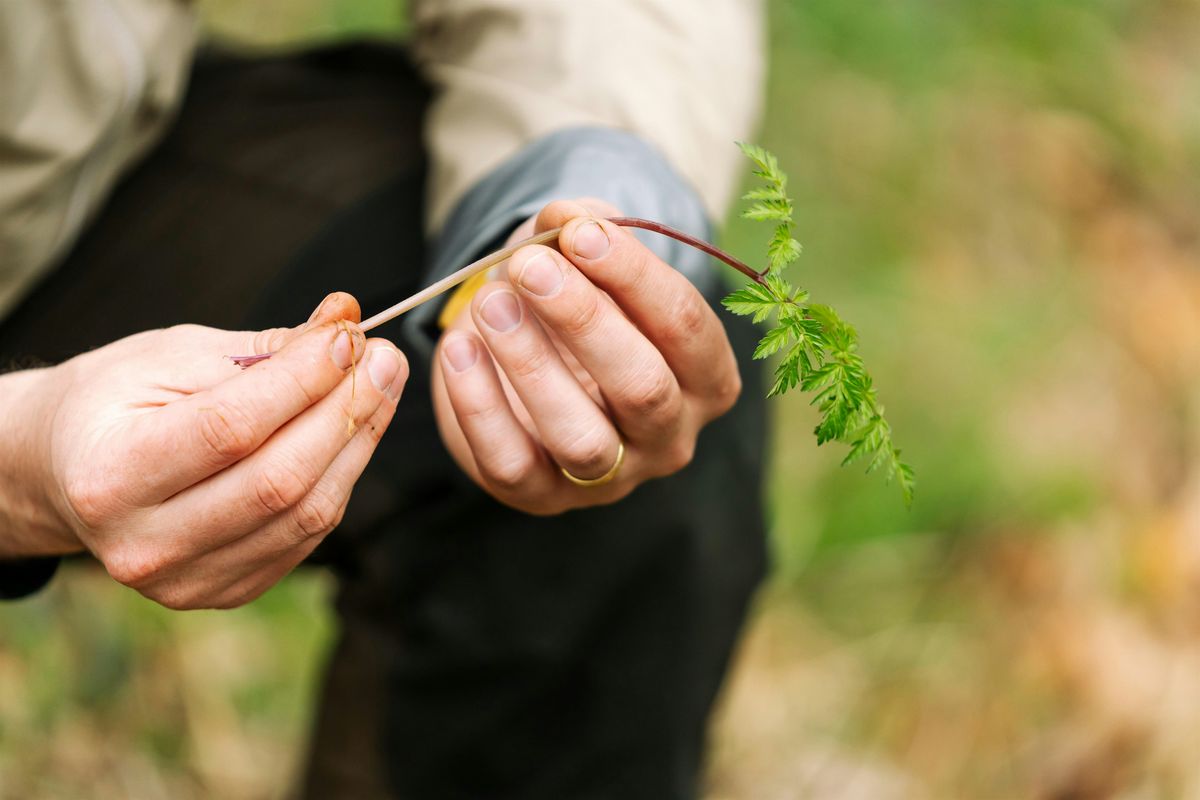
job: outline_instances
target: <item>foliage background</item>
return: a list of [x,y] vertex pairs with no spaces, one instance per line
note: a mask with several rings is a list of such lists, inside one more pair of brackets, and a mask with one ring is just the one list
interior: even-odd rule
[[[1200,797],[1200,48],[1200,5],[1194,0],[880,0],[774,0],[771,4],[772,75],[763,143],[778,153],[798,196],[803,282],[855,321],[899,438],[920,473],[918,504],[906,513],[894,490],[837,467],[839,455],[812,447],[813,413],[798,396],[776,404],[772,486],[775,572],[756,609],[713,728],[709,798]],[[0,607],[0,797],[284,797],[302,757],[315,684],[333,632],[327,576],[300,572],[249,608],[217,614],[165,612],[80,565],[35,600]],[[404,9],[392,0],[200,0],[215,33],[249,43],[275,45],[350,34],[403,35]],[[755,253],[767,231],[734,220],[724,236],[734,252]]]

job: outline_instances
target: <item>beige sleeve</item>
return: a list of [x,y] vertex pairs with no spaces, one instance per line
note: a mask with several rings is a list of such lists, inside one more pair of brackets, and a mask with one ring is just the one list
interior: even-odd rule
[[428,122],[427,138],[433,160],[428,225],[435,231],[468,189],[523,146],[548,133],[577,125],[621,128],[648,140],[695,187],[714,219],[722,219],[736,184],[740,156],[733,141],[752,137],[761,104],[764,51],[761,0],[413,0],[416,56],[438,92]]
[[189,9],[174,0],[0,0],[0,319],[11,309],[36,281],[68,249],[88,219],[103,202],[121,173],[157,139],[174,111],[184,87],[197,30]]

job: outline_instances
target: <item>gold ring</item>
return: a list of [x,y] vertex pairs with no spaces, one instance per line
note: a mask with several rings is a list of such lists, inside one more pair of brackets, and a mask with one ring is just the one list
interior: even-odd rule
[[611,468],[604,474],[594,479],[586,479],[580,478],[570,473],[566,468],[560,467],[562,474],[575,485],[583,487],[598,487],[609,483],[614,480],[622,465],[625,457],[625,447],[623,442],[619,441],[618,451],[615,462]]

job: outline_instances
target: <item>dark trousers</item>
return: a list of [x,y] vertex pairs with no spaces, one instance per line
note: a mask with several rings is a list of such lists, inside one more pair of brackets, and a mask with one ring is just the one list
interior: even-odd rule
[[[357,488],[343,523],[314,556],[338,572],[340,635],[327,674],[303,791],[311,798],[688,798],[697,795],[706,720],[753,590],[765,568],[760,490],[764,433],[760,376],[751,367],[752,329],[728,322],[748,388],[735,410],[703,431],[694,463],[675,477],[648,483],[619,504],[545,519],[528,517],[495,502],[458,471],[439,440],[429,399],[429,365],[416,360],[395,421]],[[331,289],[353,292],[368,314],[419,288],[426,247],[421,230],[424,159],[420,136],[428,93],[401,51],[372,46],[351,46],[266,60],[207,56],[198,62],[180,118],[165,141],[121,184],[67,259],[0,327],[0,358],[57,361],[137,331],[187,321],[234,329],[298,324]],[[379,331],[404,346],[397,324]]]

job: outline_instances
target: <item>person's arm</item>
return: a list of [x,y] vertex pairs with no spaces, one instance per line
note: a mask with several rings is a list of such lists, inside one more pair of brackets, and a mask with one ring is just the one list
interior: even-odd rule
[[[555,199],[599,197],[630,215],[652,218],[699,236],[710,235],[712,221],[723,218],[736,178],[739,156],[733,142],[751,135],[760,109],[765,69],[762,0],[700,0],[685,5],[664,0],[611,0],[562,3],[557,0],[414,0],[414,53],[437,92],[425,131],[434,166],[428,185],[427,225],[436,243],[425,283],[432,283],[504,241],[521,224]],[[708,261],[700,254],[663,237],[639,236],[661,258],[707,289]],[[428,356],[438,335],[434,325],[441,304],[427,304],[406,318],[406,340],[412,348]]]
[[42,458],[37,452],[35,430],[43,430],[50,422],[46,419],[44,398],[46,369],[14,372],[0,376],[0,599],[14,599],[34,593],[51,580],[58,566],[57,555],[79,549],[79,544],[63,540],[49,505],[35,488],[41,478],[34,475]]
[[48,461],[41,434],[54,423],[48,411],[53,398],[46,395],[53,390],[47,383],[49,369],[31,369],[0,375],[0,560],[26,559],[64,554],[83,548],[78,541],[64,534],[49,501],[41,487],[48,485],[43,472]]
[[427,122],[427,138],[433,161],[429,202],[430,230],[440,230],[453,209],[475,187],[509,159],[545,137],[570,128],[596,128],[628,132],[649,146],[696,191],[711,219],[721,219],[737,182],[739,156],[733,142],[751,135],[761,106],[764,66],[763,12],[760,0],[471,0],[416,0],[413,11],[416,56],[438,92]]
[[0,2],[0,318],[11,311],[68,250],[119,179],[158,140],[172,118],[187,81],[198,26],[190,3],[173,0],[91,0],[20,2]]
[[[189,324],[131,336],[47,369],[11,373],[0,378],[0,599],[35,590],[53,572],[53,555],[88,550],[118,581],[171,608],[230,607],[256,598],[304,559],[339,521],[355,484],[391,419],[409,370],[402,355],[385,340],[366,340],[357,328],[359,305],[346,294],[333,294],[300,328],[234,333]],[[241,371],[227,356],[277,351],[270,360]]]
[[[653,218],[698,236],[710,235],[712,221],[723,218],[740,161],[734,141],[749,137],[759,114],[765,69],[762,0],[700,0],[685,4],[661,0],[414,0],[414,54],[437,93],[425,129],[434,169],[428,182],[427,225],[436,243],[425,283],[434,282],[504,241],[516,227],[556,199],[597,196],[629,215]],[[710,279],[706,258],[670,240],[646,235],[639,237],[660,257],[704,287]],[[433,325],[441,304],[428,304],[407,317],[405,337],[412,348],[428,356],[438,334]]]
[[[440,91],[427,131],[434,158],[430,225],[440,232],[431,279],[442,276],[521,230],[570,223],[560,242],[565,259],[544,251],[565,276],[563,292],[540,298],[519,277],[537,251],[519,253],[506,273],[510,283],[485,287],[443,338],[434,366],[435,405],[444,440],[465,471],[490,493],[511,505],[540,514],[618,499],[646,479],[674,472],[687,463],[702,425],[729,409],[738,392],[737,368],[720,322],[701,296],[718,288],[705,257],[666,238],[634,235],[604,223],[613,248],[595,259],[573,249],[580,217],[621,213],[652,218],[708,239],[712,219],[722,216],[734,179],[738,154],[733,140],[747,137],[757,112],[762,66],[759,3],[732,0],[682,5],[638,0],[603,3],[559,3],[542,0],[468,0],[418,5],[418,50]],[[484,301],[513,290],[521,321],[512,331],[497,331],[485,322]],[[560,465],[583,477],[603,473],[624,443],[627,457],[617,479],[602,489],[571,486],[559,471]],[[410,315],[405,330],[416,347],[433,345],[437,310],[431,304]],[[483,357],[465,373],[455,369],[449,355],[467,342]],[[538,329],[549,331],[556,353],[548,349]],[[553,204],[553,200],[584,197],[583,203]]]

